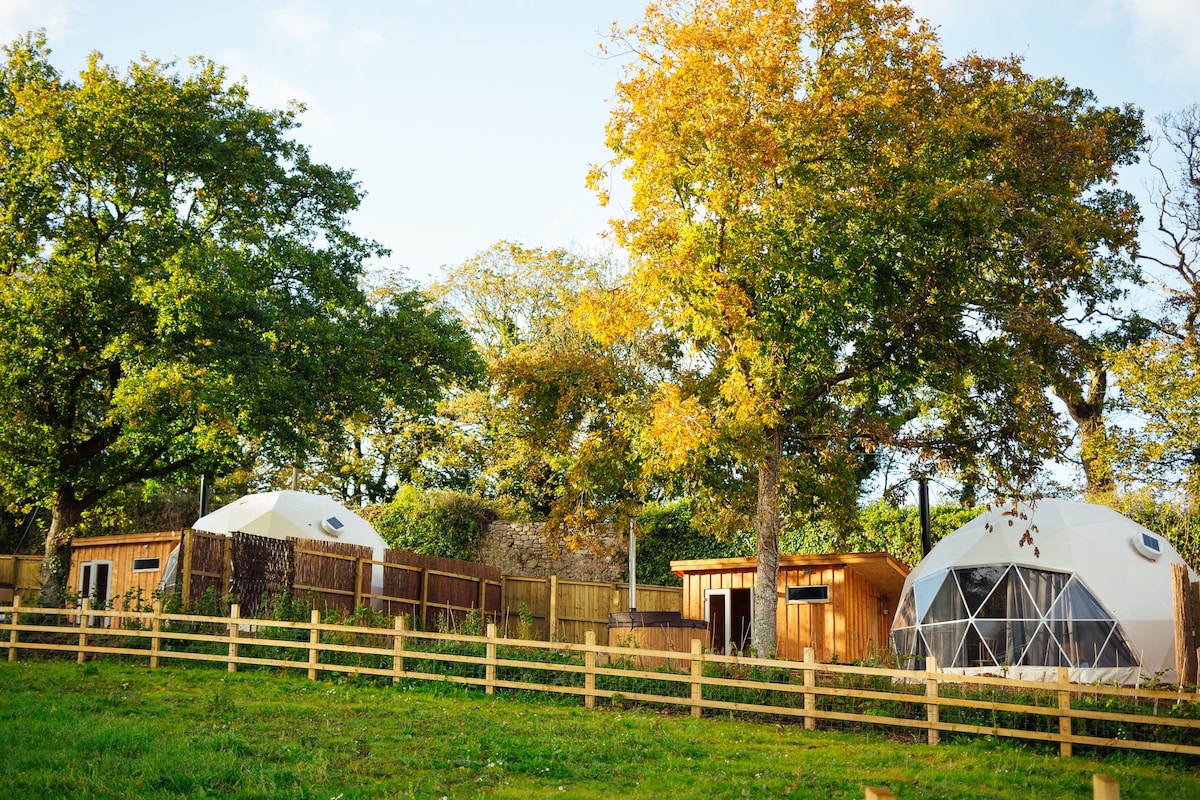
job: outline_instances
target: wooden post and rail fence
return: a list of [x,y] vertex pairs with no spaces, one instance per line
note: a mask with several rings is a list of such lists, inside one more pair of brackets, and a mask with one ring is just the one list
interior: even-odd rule
[[[802,662],[727,656],[706,652],[697,639],[686,652],[599,645],[595,631],[586,631],[582,643],[505,638],[491,622],[483,635],[410,630],[407,616],[397,616],[391,628],[323,623],[317,611],[306,622],[245,618],[235,605],[226,617],[164,613],[158,600],[151,610],[119,611],[90,608],[85,600],[78,609],[28,608],[16,598],[0,608],[0,647],[11,662],[34,653],[74,656],[80,663],[92,657],[118,657],[159,667],[167,660],[216,662],[232,672],[244,667],[303,670],[311,681],[336,674],[460,683],[492,693],[515,690],[578,696],[589,709],[599,701],[661,704],[686,708],[697,718],[707,711],[796,719],[807,729],[847,725],[912,731],[934,746],[947,734],[1014,738],[1056,745],[1061,756],[1070,757],[1076,746],[1132,749],[1200,756],[1200,695],[1193,692],[1070,683],[1064,668],[1055,682],[1022,681],[989,676],[958,676],[937,672],[933,658],[919,671],[819,662],[810,648]],[[679,668],[639,669],[648,657]]]

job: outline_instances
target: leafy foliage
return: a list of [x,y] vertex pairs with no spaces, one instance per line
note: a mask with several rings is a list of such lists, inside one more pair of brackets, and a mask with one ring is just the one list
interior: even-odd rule
[[476,558],[480,535],[495,515],[490,504],[476,497],[447,491],[423,491],[411,486],[404,486],[396,494],[392,502],[373,511],[369,516],[371,523],[391,547],[429,555],[468,560]]

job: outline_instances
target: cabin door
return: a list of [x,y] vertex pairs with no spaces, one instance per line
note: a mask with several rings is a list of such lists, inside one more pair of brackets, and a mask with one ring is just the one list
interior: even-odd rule
[[[79,595],[80,602],[84,599],[89,599],[93,608],[105,608],[110,599],[112,587],[112,561],[88,561],[80,564]],[[95,618],[89,624],[97,622],[101,618]]]
[[752,589],[730,589],[726,588],[705,590],[705,617],[707,621],[712,651],[723,654],[730,654],[744,650],[750,643],[753,616]]

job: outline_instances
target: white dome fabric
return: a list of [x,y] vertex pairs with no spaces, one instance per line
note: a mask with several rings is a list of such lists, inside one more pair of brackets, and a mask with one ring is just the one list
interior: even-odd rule
[[[331,497],[289,490],[247,495],[200,518],[192,525],[194,529],[223,534],[239,532],[274,538],[296,538],[343,542],[375,548],[387,548],[387,543],[368,522],[343,506]],[[325,532],[330,529],[336,531],[336,535]]]
[[1108,681],[1129,685],[1153,675],[1169,682],[1175,680],[1171,563],[1184,563],[1176,550],[1164,539],[1105,506],[1041,498],[1035,502],[994,506],[938,543],[907,577],[892,627],[892,641],[897,654],[913,668],[924,668],[925,656],[935,656],[940,671],[956,674],[1000,674],[1027,680],[1055,680],[1058,666],[1068,667],[1071,680],[1082,683]]

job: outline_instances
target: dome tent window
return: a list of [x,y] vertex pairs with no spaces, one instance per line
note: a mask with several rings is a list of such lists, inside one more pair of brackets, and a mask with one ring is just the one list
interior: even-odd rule
[[952,668],[1021,666],[1118,667],[1135,665],[1137,661],[1122,629],[1077,575],[1010,565],[989,567],[951,569],[918,582],[904,598],[893,632],[893,644],[899,653],[921,660],[932,654],[942,666]]

